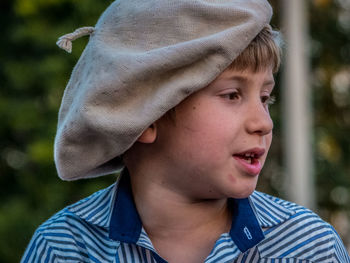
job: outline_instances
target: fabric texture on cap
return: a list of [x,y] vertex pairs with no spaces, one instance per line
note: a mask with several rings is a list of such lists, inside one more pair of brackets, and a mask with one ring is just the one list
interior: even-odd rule
[[266,0],[122,0],[114,2],[107,8],[98,21],[86,47],[73,70],[65,91],[59,113],[57,133],[55,140],[55,161],[59,177],[65,180],[72,180],[99,176],[115,172],[122,167],[120,155],[129,149],[146,128],[192,93],[206,86],[218,76],[236,58],[271,19],[272,9]]

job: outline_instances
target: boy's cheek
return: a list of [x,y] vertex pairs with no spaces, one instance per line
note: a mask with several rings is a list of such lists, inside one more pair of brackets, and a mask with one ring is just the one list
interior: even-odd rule
[[271,130],[269,133],[264,136],[263,135],[265,145],[266,147],[266,151],[268,151],[271,145],[273,136],[273,134]]

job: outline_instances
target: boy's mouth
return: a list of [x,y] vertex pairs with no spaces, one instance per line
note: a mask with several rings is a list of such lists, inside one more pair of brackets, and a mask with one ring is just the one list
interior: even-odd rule
[[251,153],[247,153],[243,155],[233,155],[244,160],[249,164],[251,164],[256,161],[257,158],[255,154]]
[[255,148],[236,154],[232,156],[237,160],[240,167],[242,169],[249,174],[254,175],[255,175],[259,174],[262,168],[262,165],[259,159],[265,152],[265,150],[261,148]]

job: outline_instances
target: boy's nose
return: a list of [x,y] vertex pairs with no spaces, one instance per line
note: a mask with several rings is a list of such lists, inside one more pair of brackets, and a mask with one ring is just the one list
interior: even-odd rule
[[252,107],[251,106],[247,116],[246,123],[246,128],[248,133],[253,134],[265,135],[270,133],[272,131],[273,127],[273,122],[271,118],[270,114],[268,110],[264,105],[260,104],[261,105],[256,105]]

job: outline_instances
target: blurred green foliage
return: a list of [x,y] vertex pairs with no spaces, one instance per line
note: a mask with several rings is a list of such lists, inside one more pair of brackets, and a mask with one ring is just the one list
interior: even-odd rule
[[[1,39],[0,58],[0,121],[0,183],[2,187],[0,209],[0,262],[18,262],[36,227],[51,215],[65,206],[113,183],[115,179],[115,175],[75,182],[63,182],[57,177],[53,159],[53,142],[55,134],[58,110],[63,92],[71,71],[88,40],[84,38],[75,41],[71,56],[56,47],[55,43],[58,37],[66,33],[74,31],[77,27],[94,25],[102,11],[110,4],[111,0],[98,1],[89,0],[2,0],[0,4]],[[349,219],[350,207],[350,102],[350,29],[346,19],[349,15],[350,9],[349,1],[315,0],[310,1],[310,29],[311,37],[310,54],[312,66],[312,80],[314,115],[314,148],[316,167],[318,205],[326,220],[332,220],[332,213],[336,211],[345,211]],[[272,109],[272,115],[275,121],[275,136],[273,145],[259,189],[284,197],[283,180],[283,168],[281,129],[282,120],[278,102]],[[274,0],[275,16],[272,24],[279,28],[279,18],[282,1]],[[276,91],[278,97],[279,89],[278,85]]]
[[0,121],[0,184],[2,188],[0,195],[1,199],[0,208],[0,262],[18,262],[36,227],[59,209],[113,183],[116,176],[109,176],[92,180],[85,180],[78,182],[63,182],[57,177],[53,159],[53,142],[55,134],[58,110],[65,85],[68,80],[70,72],[87,42],[87,38],[78,40],[74,44],[73,53],[69,55],[54,45],[59,36],[72,31],[77,27],[85,25],[94,25],[98,17],[111,1],[41,0],[1,0],[0,14],[2,37],[0,52]]

